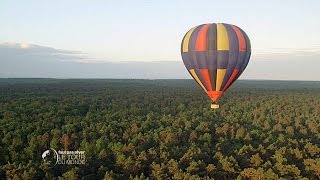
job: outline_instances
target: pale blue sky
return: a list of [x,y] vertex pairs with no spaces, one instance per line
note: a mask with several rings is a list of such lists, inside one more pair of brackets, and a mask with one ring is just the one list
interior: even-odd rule
[[0,5],[0,43],[17,43],[26,48],[30,44],[65,50],[79,51],[86,57],[88,62],[99,61],[110,61],[114,62],[127,61],[181,61],[180,52],[180,43],[185,32],[195,25],[212,22],[223,22],[237,25],[247,32],[252,44],[252,61],[272,60],[277,61],[278,55],[288,55],[284,59],[289,60],[293,57],[301,56],[303,61],[305,54],[310,60],[310,55],[314,56],[313,60],[319,59],[320,55],[320,10],[320,0],[314,0],[305,1],[299,0],[277,0],[259,1],[255,0],[235,1],[216,1],[212,0],[204,1],[171,0],[151,1],[130,1],[64,0],[47,1],[41,0],[30,0],[26,1],[16,0],[1,0]]

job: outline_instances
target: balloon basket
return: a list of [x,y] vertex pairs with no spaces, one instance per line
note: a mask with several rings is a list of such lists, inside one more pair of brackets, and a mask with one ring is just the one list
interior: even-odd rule
[[211,109],[218,109],[220,107],[219,104],[213,104],[215,103],[211,104]]

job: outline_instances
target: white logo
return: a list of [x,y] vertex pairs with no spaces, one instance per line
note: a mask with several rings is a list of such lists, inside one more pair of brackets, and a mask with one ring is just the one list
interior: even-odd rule
[[57,151],[52,148],[51,148],[48,150],[44,151],[42,155],[42,159],[43,159],[45,164],[52,167],[58,163],[58,155]]
[[57,164],[71,165],[76,164],[85,164],[85,152],[83,151],[60,151],[62,150],[56,151],[55,149],[51,148],[48,150],[44,151],[42,155],[42,159],[43,159],[45,164],[51,167],[55,166]]

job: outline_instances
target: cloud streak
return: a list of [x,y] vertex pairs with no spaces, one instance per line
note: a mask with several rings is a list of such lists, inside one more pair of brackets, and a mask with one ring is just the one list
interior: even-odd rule
[[65,50],[57,49],[51,47],[43,46],[32,44],[21,43],[17,43],[3,42],[5,43],[0,43],[0,57],[3,58],[14,60],[19,59],[27,59],[31,58],[34,59],[47,58],[47,60],[53,59],[54,61],[59,60],[78,60],[85,59],[87,58],[85,53],[78,51]]
[[277,55],[282,56],[320,56],[320,47],[315,47],[311,48],[281,48],[263,49],[253,49],[252,51],[254,55],[258,57],[273,56]]

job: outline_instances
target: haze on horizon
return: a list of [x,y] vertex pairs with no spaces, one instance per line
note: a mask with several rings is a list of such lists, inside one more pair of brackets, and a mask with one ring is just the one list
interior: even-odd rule
[[204,23],[215,22],[223,22],[237,25],[247,32],[251,40],[252,48],[252,56],[247,69],[240,78],[244,79],[315,80],[320,81],[320,61],[320,23],[318,22],[320,2],[315,0],[307,1],[272,1],[261,2],[250,0],[243,2],[229,1],[225,2],[201,1],[194,2],[178,1],[161,1],[157,2],[141,1],[77,1],[73,0],[67,1],[60,0],[51,2],[38,0],[26,1],[0,1],[0,20],[3,25],[0,31],[0,78],[13,77],[41,77],[64,78],[149,78],[153,79],[162,78],[190,78],[183,65],[180,55],[180,43],[185,32],[193,26]]

